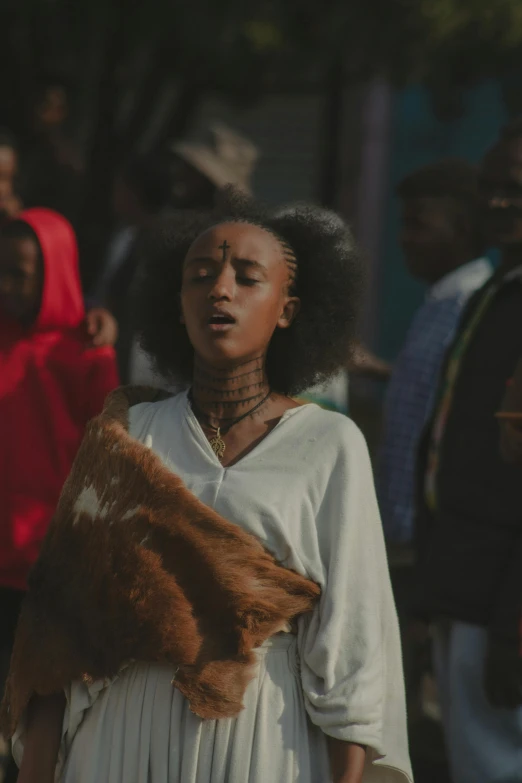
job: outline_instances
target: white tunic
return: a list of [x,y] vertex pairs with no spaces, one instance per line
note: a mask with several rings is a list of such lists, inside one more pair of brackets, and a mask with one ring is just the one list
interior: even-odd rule
[[[248,685],[244,709],[236,720],[203,721],[190,712],[187,701],[171,684],[173,673],[169,668],[151,664],[132,665],[111,682],[97,682],[91,688],[74,682],[69,690],[57,779],[70,783],[327,783],[331,780],[325,735],[368,746],[365,783],[401,783],[412,780],[408,754],[403,678],[399,636],[369,458],[363,436],[349,419],[311,404],[288,411],[277,426],[256,448],[232,467],[224,468],[215,456],[188,403],[186,392],[162,402],[139,404],[130,410],[130,433],[155,451],[202,501],[261,540],[278,561],[321,584],[322,596],[312,615],[299,620],[297,635],[280,634],[260,649],[258,674]],[[23,730],[14,738],[15,755],[21,756]]]

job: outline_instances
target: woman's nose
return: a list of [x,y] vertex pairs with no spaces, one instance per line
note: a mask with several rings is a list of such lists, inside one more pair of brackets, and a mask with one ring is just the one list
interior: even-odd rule
[[229,270],[223,269],[221,273],[217,276],[208,297],[214,301],[222,300],[225,299],[230,301],[233,295],[235,284],[234,275]]

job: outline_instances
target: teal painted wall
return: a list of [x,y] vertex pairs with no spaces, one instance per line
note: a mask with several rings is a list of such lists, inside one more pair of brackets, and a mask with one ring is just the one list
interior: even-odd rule
[[498,86],[490,81],[481,87],[468,92],[465,99],[465,110],[459,120],[443,123],[435,117],[426,91],[417,87],[412,87],[397,94],[394,105],[390,162],[388,206],[383,235],[379,280],[378,337],[378,350],[385,358],[393,359],[399,350],[414,312],[422,300],[424,293],[423,287],[408,277],[397,241],[398,231],[398,203],[394,193],[397,183],[408,173],[416,168],[444,157],[459,157],[477,163],[495,138],[506,117]]

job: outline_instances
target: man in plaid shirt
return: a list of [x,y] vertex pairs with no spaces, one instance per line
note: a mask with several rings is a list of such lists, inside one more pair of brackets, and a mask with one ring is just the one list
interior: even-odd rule
[[377,483],[385,534],[390,544],[409,544],[413,538],[415,477],[417,449],[421,433],[429,418],[435,399],[442,362],[446,351],[453,338],[463,309],[469,297],[486,282],[492,272],[489,260],[479,257],[483,248],[479,235],[477,215],[478,175],[474,167],[460,160],[444,160],[413,172],[399,185],[398,194],[402,202],[401,243],[409,273],[430,286],[423,304],[416,313],[394,368],[387,392],[384,408],[384,430],[377,475]]
[[[497,417],[507,390],[506,409],[517,412],[516,398],[518,375],[515,369],[522,354],[522,120],[507,125],[483,160],[480,172],[481,228],[491,245],[501,249],[501,261],[492,279],[472,296],[461,318],[441,374],[441,384],[431,422],[419,448],[415,548],[419,566],[414,591],[416,611],[432,624],[434,662],[452,780],[456,783],[522,783],[522,668],[520,625],[522,610],[522,487],[519,468],[502,460]],[[503,451],[514,448],[512,427],[503,419]]]

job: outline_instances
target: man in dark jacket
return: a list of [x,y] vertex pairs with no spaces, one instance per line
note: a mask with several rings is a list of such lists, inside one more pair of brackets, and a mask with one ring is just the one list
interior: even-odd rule
[[499,446],[499,428],[495,415],[500,409],[507,384],[522,353],[522,122],[505,128],[500,140],[485,156],[480,178],[484,207],[484,223],[490,242],[502,250],[502,262],[493,277],[472,297],[464,313],[443,369],[435,413],[419,455],[418,545],[419,549],[419,601],[422,614],[434,621],[436,667],[450,762],[454,783],[522,782],[522,661],[520,655],[520,621],[522,606],[522,482],[519,469],[503,461]]

